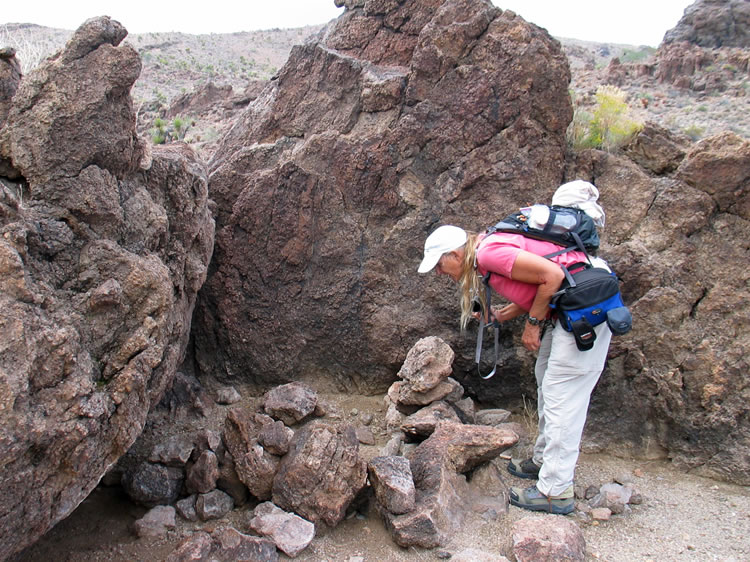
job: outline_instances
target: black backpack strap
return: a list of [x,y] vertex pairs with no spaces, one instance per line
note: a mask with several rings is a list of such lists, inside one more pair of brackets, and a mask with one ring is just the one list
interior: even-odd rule
[[[477,364],[477,370],[480,377],[485,380],[492,378],[496,373],[499,354],[499,323],[495,320],[488,324],[485,321],[486,316],[491,312],[491,289],[489,282],[491,273],[489,271],[483,278],[483,282],[485,286],[485,296],[486,310],[480,311],[480,323],[477,335],[477,341],[475,355],[475,360]],[[492,371],[486,375],[482,375],[480,368],[480,362],[485,328],[493,325],[494,329],[494,366]]]
[[589,255],[584,245],[582,240],[578,234],[574,231],[570,231],[570,235],[572,236],[576,243],[576,245],[567,247],[555,252],[541,256],[547,259],[572,251],[581,251],[585,255],[587,260],[589,264],[593,266]]

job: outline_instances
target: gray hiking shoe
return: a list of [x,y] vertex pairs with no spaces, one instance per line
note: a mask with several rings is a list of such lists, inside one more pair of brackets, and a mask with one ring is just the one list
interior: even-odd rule
[[534,511],[542,511],[554,514],[568,514],[574,511],[575,502],[572,484],[560,496],[547,496],[541,493],[535,485],[524,489],[516,487],[512,487],[510,491],[510,504],[521,508]]
[[512,458],[508,465],[508,471],[515,476],[527,479],[537,479],[541,467],[534,462],[531,458],[522,461]]

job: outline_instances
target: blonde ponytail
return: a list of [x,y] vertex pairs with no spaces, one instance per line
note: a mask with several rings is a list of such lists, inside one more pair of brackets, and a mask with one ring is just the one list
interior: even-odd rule
[[476,296],[481,304],[481,309],[484,313],[486,307],[485,296],[482,281],[475,267],[476,253],[476,248],[478,244],[478,233],[467,232],[467,241],[464,247],[464,256],[461,274],[458,281],[461,313],[460,322],[461,333],[464,333],[472,316],[472,302]]

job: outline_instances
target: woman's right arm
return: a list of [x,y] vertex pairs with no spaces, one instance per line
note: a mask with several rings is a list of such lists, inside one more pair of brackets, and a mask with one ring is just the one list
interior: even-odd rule
[[497,321],[502,323],[513,319],[525,313],[526,311],[518,305],[514,303],[509,304],[503,307],[492,309],[492,314]]

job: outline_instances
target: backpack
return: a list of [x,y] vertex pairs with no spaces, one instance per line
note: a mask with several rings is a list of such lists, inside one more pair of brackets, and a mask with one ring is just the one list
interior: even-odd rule
[[594,254],[599,249],[600,241],[594,220],[582,210],[575,208],[556,205],[549,206],[543,205],[535,205],[512,213],[493,226],[487,229],[487,233],[504,232],[520,234],[528,237],[551,242],[566,248],[576,249],[579,245],[574,235],[579,236],[582,247],[582,251]]
[[[574,335],[578,350],[585,351],[592,348],[596,337],[594,327],[606,321],[613,334],[620,335],[627,333],[632,328],[632,316],[621,299],[618,276],[606,269],[593,266],[588,253],[593,253],[599,248],[599,236],[592,218],[580,209],[558,206],[535,205],[511,214],[486,230],[488,235],[498,232],[514,233],[540,240],[544,240],[562,246],[561,250],[542,256],[547,259],[577,249],[585,254],[588,263],[577,262],[568,266],[560,265],[565,275],[562,285],[552,298],[550,306],[556,313],[561,326]],[[486,314],[481,313],[475,358],[479,368]],[[479,373],[481,378],[490,379],[497,370],[499,322],[494,321],[487,326],[494,326],[495,366],[490,374],[485,376]],[[486,307],[490,309],[491,289],[489,283],[491,272],[483,278],[486,294]]]

